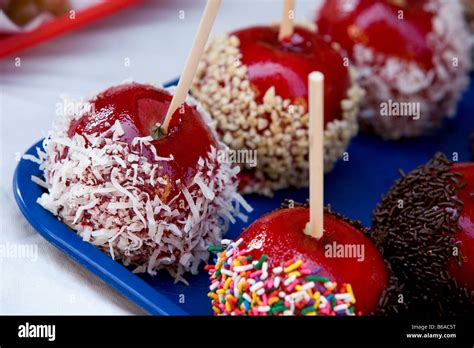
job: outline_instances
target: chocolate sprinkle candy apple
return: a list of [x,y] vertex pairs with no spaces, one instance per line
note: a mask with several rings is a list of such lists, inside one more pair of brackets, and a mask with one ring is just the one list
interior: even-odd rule
[[166,137],[157,138],[156,125],[162,123],[171,102],[172,94],[166,90],[138,83],[126,83],[104,90],[89,102],[91,107],[81,114],[68,115],[59,121],[43,143],[44,151],[38,151],[47,190],[37,201],[78,233],[81,237],[127,265],[137,265],[136,272],[147,272],[153,275],[163,267],[180,281],[184,272],[196,273],[200,261],[207,261],[208,255],[207,247],[219,242],[229,220],[234,222],[234,216],[241,216],[239,206],[249,207],[236,191],[238,184],[235,171],[228,164],[219,162],[217,151],[225,149],[208,126],[209,116],[191,99],[173,114]]
[[324,73],[328,82],[325,87],[325,123],[324,142],[325,170],[329,171],[344,152],[350,139],[357,133],[356,115],[362,91],[356,84],[339,51],[308,28],[295,25],[292,35],[280,41],[278,26],[255,26],[236,31],[212,42],[208,47],[200,64],[191,92],[203,105],[217,122],[217,129],[225,143],[235,150],[247,149],[257,151],[257,167],[247,164],[243,176],[243,191],[271,195],[273,191],[291,186],[308,186],[308,90],[307,81],[309,73],[316,70]]
[[[219,253],[214,264],[207,267],[211,276],[210,295],[215,313],[219,315],[346,315],[379,313],[382,305],[387,305],[389,290],[395,289],[386,264],[376,248],[365,234],[366,232],[360,224],[326,210],[324,214],[324,235],[318,240],[304,233],[309,217],[309,208],[302,206],[289,207],[287,202],[284,208],[265,215],[256,221],[242,233],[236,242],[223,240],[223,248],[211,248]],[[363,251],[363,257],[358,259],[356,255],[339,255],[329,252],[336,246],[347,250],[356,246]]]
[[[445,115],[451,116],[455,114],[457,103],[468,83],[468,74],[471,62],[468,30],[464,20],[461,3],[457,0],[369,0],[350,2],[354,6],[347,6],[348,2],[344,0],[325,0],[319,8],[315,20],[320,34],[328,36],[349,53],[353,67],[357,70],[360,84],[367,92],[361,107],[360,120],[362,128],[376,133],[387,139],[398,139],[404,137],[414,137],[429,133],[440,126]],[[419,109],[405,111],[400,109],[401,103],[409,103]],[[385,105],[385,111],[380,106]]]
[[449,314],[471,314],[474,309],[474,163],[455,164],[447,160],[444,154],[437,154],[432,160],[408,174],[402,173],[402,177],[398,180],[374,210],[372,236],[383,255],[390,263],[401,284],[404,288],[406,302],[410,311],[419,313],[444,315]]

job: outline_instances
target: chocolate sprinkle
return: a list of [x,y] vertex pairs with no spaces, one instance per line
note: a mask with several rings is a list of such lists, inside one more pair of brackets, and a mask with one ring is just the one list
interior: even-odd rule
[[[403,313],[407,311],[407,304],[398,302],[399,294],[405,297],[403,291],[403,285],[401,285],[397,277],[392,270],[390,263],[384,258],[384,262],[388,270],[389,276],[389,284],[380,297],[378,307],[372,315],[380,315],[378,316],[393,315]],[[361,221],[351,219],[342,214],[333,212],[329,204],[325,209],[325,211],[335,216],[341,220],[349,224],[363,233],[370,238],[372,235],[370,230],[363,225]],[[304,207],[309,208],[309,200],[304,203],[299,203],[289,199],[285,199],[280,207],[283,209],[295,207]]]
[[[474,312],[474,292],[458,286],[455,280],[447,271],[448,263],[452,257],[453,251],[456,246],[454,235],[459,229],[458,220],[464,203],[458,198],[459,190],[463,187],[462,174],[450,172],[451,163],[444,154],[438,153],[428,163],[401,177],[394,185],[373,211],[373,228],[369,233],[384,257],[388,260],[404,291],[404,300],[408,307],[410,314],[420,314],[428,316],[460,315]],[[461,263],[461,254],[456,261]]]

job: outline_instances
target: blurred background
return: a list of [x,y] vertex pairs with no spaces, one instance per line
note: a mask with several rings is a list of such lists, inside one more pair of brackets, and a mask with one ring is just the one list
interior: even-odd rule
[[[205,0],[151,0],[144,1],[58,37],[0,59],[0,244],[7,248],[9,244],[37,245],[38,258],[0,257],[0,314],[143,314],[142,310],[119,295],[107,285],[84,270],[44,240],[24,219],[14,201],[11,185],[12,176],[20,155],[33,143],[45,136],[53,121],[60,94],[65,93],[78,98],[92,96],[101,90],[130,78],[141,82],[164,83],[177,77],[184,63],[205,4]],[[221,33],[251,24],[263,24],[278,20],[281,15],[281,2],[276,0],[224,0],[213,29],[213,33]],[[314,6],[314,2],[299,0],[296,9],[297,19],[303,19],[311,14],[308,10]],[[72,1],[73,8],[83,8],[102,1]]]

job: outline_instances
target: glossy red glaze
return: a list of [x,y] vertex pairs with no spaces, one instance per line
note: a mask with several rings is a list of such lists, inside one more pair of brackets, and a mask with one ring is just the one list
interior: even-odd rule
[[455,239],[460,245],[460,252],[464,259],[460,267],[457,265],[453,258],[449,265],[449,271],[455,278],[459,284],[469,289],[474,290],[474,163],[467,163],[463,164],[454,164],[451,171],[461,173],[465,176],[463,181],[468,184],[459,193],[459,198],[465,203],[458,222],[461,230],[455,234]]
[[[427,42],[427,34],[432,31],[432,24],[433,14],[425,10],[426,0],[406,0],[404,5],[396,5],[396,1],[384,0],[357,0],[353,1],[341,0],[326,0],[317,15],[316,22],[321,34],[330,36],[352,55],[354,44],[362,44],[373,49],[377,52],[397,57],[404,60],[417,62],[421,66],[427,68],[432,67],[432,57],[433,53]],[[404,19],[399,19],[401,14]]]
[[237,31],[231,34],[236,36],[240,39],[241,62],[248,67],[248,77],[259,101],[261,100],[268,89],[274,86],[276,94],[285,99],[289,99],[296,104],[308,105],[308,75],[314,71],[321,71],[326,76],[325,91],[325,123],[341,118],[341,101],[346,98],[347,91],[350,86],[350,76],[347,68],[340,53],[332,48],[328,43],[311,31],[297,26],[292,36],[280,42],[278,38],[278,26],[257,26]]
[[[339,284],[348,283],[352,285],[356,298],[356,310],[366,314],[373,312],[376,308],[383,291],[388,286],[389,278],[388,271],[380,254],[368,238],[358,229],[332,214],[325,213],[324,220],[325,233],[321,239],[317,240],[304,234],[303,230],[309,218],[309,208],[291,208],[276,211],[264,216],[255,222],[246,230],[242,234],[243,241],[241,248],[247,248],[254,259],[259,259],[262,254],[266,254],[271,267],[279,266],[287,261],[303,259],[312,270],[320,268],[320,275],[327,276]],[[334,257],[326,252],[335,245],[341,246],[348,245],[358,246],[364,250],[364,258],[358,261],[357,255],[345,255],[354,257]]]
[[[125,133],[120,140],[130,144],[135,137],[141,137],[150,136],[157,123],[162,123],[166,115],[172,96],[168,91],[151,86],[134,83],[129,83],[110,88],[100,94],[92,101],[95,112],[83,116],[78,120],[71,122],[68,135],[81,134],[101,134],[108,130],[118,119]],[[174,161],[160,161],[163,167],[160,175],[170,177],[172,184],[168,195],[171,199],[182,185],[186,185],[194,178],[199,157],[205,158],[210,149],[211,145],[217,148],[217,142],[195,106],[185,104],[183,114],[179,108],[174,114],[170,123],[169,131],[166,137],[152,142],[158,155],[164,157],[174,156]],[[142,155],[146,156],[150,162],[155,162],[154,156],[149,150],[144,149]],[[176,181],[181,180],[181,185]],[[148,187],[149,191],[154,188]]]

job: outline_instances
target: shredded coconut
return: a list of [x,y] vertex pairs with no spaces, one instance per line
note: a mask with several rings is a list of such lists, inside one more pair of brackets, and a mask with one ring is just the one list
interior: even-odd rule
[[[432,21],[433,31],[427,35],[427,42],[433,53],[433,68],[428,70],[413,62],[409,62],[392,56],[387,56],[361,44],[355,44],[353,52],[353,63],[359,75],[359,83],[367,92],[361,106],[360,121],[363,128],[370,130],[388,139],[398,139],[404,137],[414,137],[429,133],[440,126],[445,115],[452,117],[455,113],[458,101],[468,84],[468,74],[471,62],[470,51],[471,46],[467,29],[464,21],[460,2],[451,0],[431,0],[426,5],[426,10],[435,14]],[[411,117],[389,117],[381,116],[380,111],[381,104],[390,100],[407,103],[420,103],[420,117],[417,121]]]
[[[150,137],[136,138],[131,145],[119,140],[124,130],[118,121],[105,134],[68,137],[67,132],[74,115],[66,115],[55,121],[52,130],[43,142],[44,151],[38,151],[39,159],[33,156],[24,157],[40,164],[40,168],[44,173],[44,181],[33,176],[32,181],[48,189],[38,200],[39,204],[56,215],[86,241],[96,246],[116,260],[120,260],[125,265],[135,265],[134,272],[147,272],[153,276],[159,269],[166,269],[178,281],[186,282],[182,275],[186,272],[196,273],[201,262],[209,259],[208,246],[218,244],[230,221],[235,221],[234,217],[246,218],[239,207],[251,208],[237,192],[238,183],[235,175],[236,171],[227,164],[218,162],[217,149],[212,147],[205,158],[200,158],[196,166],[197,173],[194,181],[182,187],[181,192],[171,199],[160,196],[170,184],[166,178],[160,176],[160,161],[174,161],[173,157],[165,158],[159,157]],[[150,183],[159,193],[153,196],[139,188],[142,183]],[[144,147],[150,150],[156,158],[157,163],[150,163],[147,158],[141,155]],[[225,145],[219,143],[220,148],[225,149]]]

